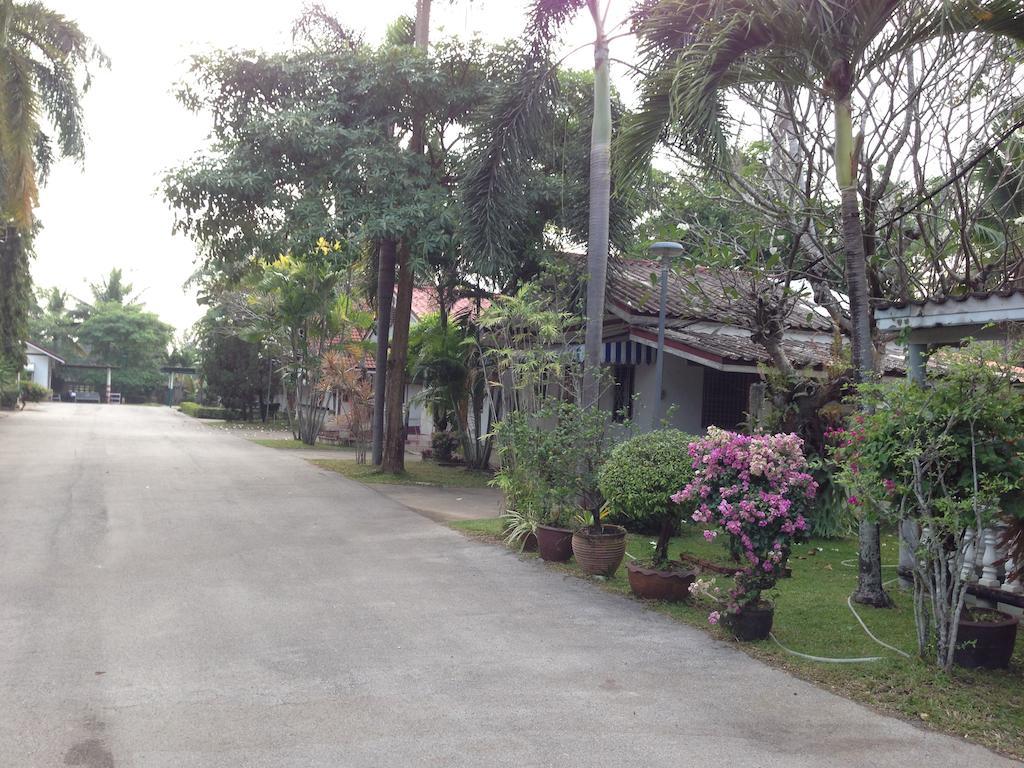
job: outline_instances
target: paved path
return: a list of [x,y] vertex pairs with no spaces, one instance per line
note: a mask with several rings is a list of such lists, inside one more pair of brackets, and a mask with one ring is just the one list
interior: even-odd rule
[[881,716],[757,663],[729,646],[624,600],[495,548],[474,543],[379,494],[281,451],[272,452],[160,409],[50,404],[0,420],[0,765],[16,768],[183,768],[432,766],[683,767],[1007,766],[1012,764],[967,744]]

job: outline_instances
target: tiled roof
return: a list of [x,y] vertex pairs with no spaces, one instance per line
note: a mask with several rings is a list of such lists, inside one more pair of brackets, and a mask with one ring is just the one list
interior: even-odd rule
[[[743,273],[699,267],[684,273],[670,271],[666,313],[669,318],[694,321],[707,321],[738,325],[744,325],[741,311],[733,306],[735,300],[726,295],[726,290],[730,283],[743,280]],[[653,260],[609,259],[606,298],[609,303],[630,314],[657,317],[659,310],[660,290],[657,284],[660,268],[659,263]],[[807,301],[799,300],[788,318],[788,325],[793,328],[828,332],[832,322]]]
[[[412,298],[412,311],[416,318],[421,319],[427,315],[439,312],[439,304],[436,293],[433,289],[425,287],[414,287]],[[469,298],[458,298],[449,309],[449,315],[455,315],[465,312],[476,313],[476,300]],[[490,306],[490,301],[486,299],[480,299],[481,310]]]
[[899,299],[888,301],[881,301],[874,304],[875,308],[880,310],[895,309],[902,309],[909,306],[923,307],[927,305],[941,305],[950,302],[961,303],[971,299],[980,300],[987,300],[994,297],[1001,298],[1008,298],[1020,293],[1024,293],[1024,289],[1013,287],[1007,287],[1002,289],[987,291],[974,291],[953,295],[943,295],[914,299]]
[[[732,332],[700,331],[688,328],[666,328],[666,342],[669,347],[675,346],[698,357],[706,356],[709,361],[738,365],[772,364],[770,358],[763,346],[751,340],[748,335]],[[814,338],[805,333],[797,337],[790,337],[783,340],[782,347],[792,363],[798,369],[805,368],[822,369],[834,362],[833,345],[822,337]],[[897,345],[889,345],[883,371],[888,374],[903,373],[905,369],[902,351]],[[653,326],[631,329],[633,334],[649,340],[656,340],[656,330]]]

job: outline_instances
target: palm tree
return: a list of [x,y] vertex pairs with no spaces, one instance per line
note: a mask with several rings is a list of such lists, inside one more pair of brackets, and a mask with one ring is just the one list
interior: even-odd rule
[[[836,181],[841,195],[840,218],[852,333],[852,357],[856,376],[862,380],[874,374],[864,232],[859,205],[860,139],[855,137],[852,97],[858,85],[880,65],[928,43],[938,48],[973,33],[1024,39],[1024,2],[1017,0],[925,2],[921,0],[649,0],[638,5],[635,22],[645,60],[641,108],[624,131],[623,152],[635,164],[648,160],[657,142],[667,138],[710,167],[719,167],[729,151],[723,121],[727,109],[726,98],[742,86],[784,85],[820,94],[831,102],[834,118],[834,153]],[[892,604],[882,585],[877,524],[861,523],[859,577],[855,601],[880,606]]]
[[[55,156],[81,158],[84,152],[84,132],[80,99],[91,83],[90,68],[92,64],[106,65],[107,60],[73,21],[37,2],[24,3],[2,0],[0,4],[0,66],[5,76],[0,92],[0,210],[6,221],[14,224],[23,233],[30,231],[40,183],[46,176]],[[52,135],[42,129],[41,116],[52,126]],[[77,81],[83,74],[85,79],[80,89]]]
[[518,226],[507,203],[531,159],[528,147],[552,100],[557,78],[557,67],[551,64],[550,49],[561,29],[585,7],[594,22],[594,110],[591,134],[589,216],[587,246],[587,285],[584,384],[584,403],[589,407],[597,404],[609,238],[611,195],[611,150],[612,132],[608,21],[611,2],[602,3],[598,0],[532,0],[530,17],[529,63],[516,89],[502,98],[495,111],[495,117],[480,142],[475,166],[467,177],[464,195],[468,211],[466,236],[471,247],[482,252],[499,253],[508,247],[510,233]]
[[[6,277],[0,284],[0,355],[19,358],[30,296],[27,253],[33,226],[33,213],[38,200],[38,190],[56,157],[81,158],[85,147],[80,96],[90,85],[90,66],[95,63],[105,65],[107,60],[72,21],[37,2],[16,3],[11,0],[0,0],[0,187],[0,271]],[[42,128],[42,117],[53,130]]]

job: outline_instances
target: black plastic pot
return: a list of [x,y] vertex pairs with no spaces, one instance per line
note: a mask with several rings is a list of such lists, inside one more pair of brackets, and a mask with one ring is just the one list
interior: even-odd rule
[[1013,653],[1019,621],[1018,617],[998,611],[986,611],[1000,616],[998,621],[973,621],[969,608],[965,608],[959,621],[956,645],[954,652],[954,663],[962,667],[971,668],[1004,669],[1008,667]]
[[572,556],[572,530],[543,525],[538,525],[536,531],[537,549],[542,560],[556,562],[567,562]]
[[739,614],[727,614],[722,623],[729,629],[737,640],[746,642],[763,640],[768,637],[773,624],[774,608],[773,604],[763,602],[755,606],[744,607]]

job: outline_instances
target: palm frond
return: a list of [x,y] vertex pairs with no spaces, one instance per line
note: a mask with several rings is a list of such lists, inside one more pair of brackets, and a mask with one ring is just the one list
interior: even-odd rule
[[975,0],[955,0],[950,2],[921,4],[915,7],[910,15],[893,26],[891,31],[881,32],[864,65],[865,69],[871,69],[901,53],[933,41],[952,40],[973,32],[1020,41],[1024,41],[1024,2],[1020,0],[993,0],[989,2],[979,2]]
[[644,59],[640,109],[630,117],[619,140],[616,156],[623,174],[635,174],[646,167],[657,141],[669,140],[701,162],[712,167],[719,165],[726,155],[724,92],[746,83],[781,81],[803,86],[809,81],[809,54],[804,35],[807,20],[798,5],[784,2],[754,3],[743,0],[713,0],[692,4],[664,0],[648,7],[636,23]]
[[535,51],[547,51],[556,39],[560,31],[564,26],[576,13],[587,5],[587,0],[533,0],[528,11],[528,36]]
[[38,201],[38,192],[34,151],[39,130],[37,99],[31,72],[31,62],[19,50],[7,48],[3,62],[3,79],[0,83],[0,156],[3,179],[3,216],[12,221],[23,233],[32,229],[33,211]]
[[499,94],[490,108],[492,116],[484,122],[484,128],[474,139],[467,172],[462,183],[462,196],[467,215],[464,220],[464,234],[469,250],[498,261],[511,257],[510,244],[519,239],[525,219],[521,186],[525,170],[533,157],[535,140],[550,117],[552,104],[557,93],[557,69],[545,58],[530,60],[515,83]]

